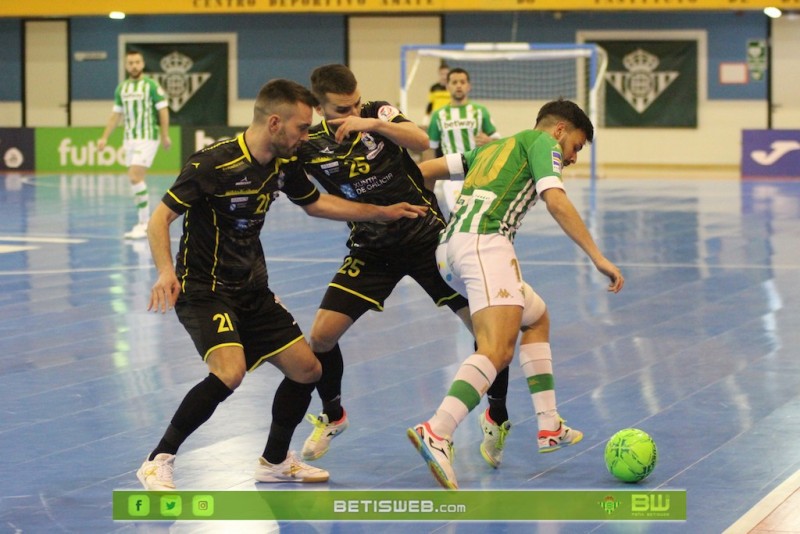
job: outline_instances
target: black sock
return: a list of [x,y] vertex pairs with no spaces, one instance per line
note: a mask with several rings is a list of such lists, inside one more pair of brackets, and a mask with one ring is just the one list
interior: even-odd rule
[[233,392],[215,375],[210,372],[207,377],[196,385],[188,392],[179,406],[161,440],[150,456],[150,461],[159,453],[176,454],[182,443],[198,428],[211,417],[218,405],[230,396]]
[[343,371],[343,358],[338,342],[330,351],[315,353],[322,366],[322,375],[316,387],[322,401],[322,410],[328,417],[330,422],[337,421],[343,417],[343,410],[341,406],[341,395]]
[[264,459],[273,464],[281,463],[286,459],[294,431],[307,412],[311,402],[311,397],[315,384],[302,384],[285,377],[275,392],[272,409],[272,421],[268,438],[263,454]]
[[489,404],[489,415],[499,426],[509,418],[506,404],[506,398],[508,389],[509,375],[509,368],[507,367],[498,373],[495,380],[486,393]]

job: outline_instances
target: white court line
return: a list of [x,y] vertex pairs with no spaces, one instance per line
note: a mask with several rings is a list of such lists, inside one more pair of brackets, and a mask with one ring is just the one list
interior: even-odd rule
[[40,247],[31,246],[7,245],[0,244],[0,254],[17,252],[37,249]]
[[792,476],[777,487],[727,529],[722,534],[745,534],[751,531],[774,511],[780,507],[800,486],[800,471],[796,471]]
[[7,242],[24,242],[41,243],[64,244],[77,244],[86,243],[88,239],[65,238],[53,237],[7,236],[0,235],[0,241]]

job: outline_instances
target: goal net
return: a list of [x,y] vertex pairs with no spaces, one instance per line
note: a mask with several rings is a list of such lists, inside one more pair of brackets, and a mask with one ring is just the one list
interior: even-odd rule
[[401,47],[401,76],[400,107],[407,116],[419,124],[424,124],[429,89],[438,79],[439,66],[443,61],[451,68],[461,67],[470,73],[471,86],[470,99],[487,107],[500,134],[506,136],[533,127],[538,110],[545,102],[562,97],[576,102],[587,112],[595,127],[595,141],[581,153],[577,168],[579,174],[596,177],[596,141],[603,114],[599,108],[604,99],[600,93],[607,61],[605,52],[599,46],[590,44],[490,43],[468,43],[440,45],[408,45]]

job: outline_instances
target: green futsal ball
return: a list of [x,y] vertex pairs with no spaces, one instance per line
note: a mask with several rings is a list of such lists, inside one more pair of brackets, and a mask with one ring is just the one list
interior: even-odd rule
[[633,428],[628,428],[619,431],[612,436],[606,445],[604,457],[607,468],[610,473],[623,482],[634,483],[641,481],[649,475],[655,467],[657,462],[657,447],[652,438],[644,431]]

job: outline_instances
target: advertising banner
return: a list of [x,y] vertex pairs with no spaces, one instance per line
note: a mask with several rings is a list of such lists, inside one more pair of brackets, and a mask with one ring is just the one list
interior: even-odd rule
[[773,177],[778,178],[800,178],[800,130],[743,130],[742,139],[741,174],[743,178]]
[[240,127],[218,126],[183,126],[181,129],[183,142],[181,146],[181,162],[182,164],[195,152],[211,145],[221,140],[232,138],[246,130],[246,126]]
[[0,128],[0,170],[30,171],[34,170],[34,130],[30,128]]
[[[123,147],[123,131],[118,127],[109,138],[107,146],[102,150],[98,150],[97,141],[103,133],[103,127],[41,127],[35,129],[35,158],[37,171],[52,172],[72,172],[76,171],[107,172],[127,172]],[[176,172],[181,166],[180,157],[181,137],[180,128],[170,126],[170,133],[172,148],[168,151],[160,147],[150,169],[151,171],[171,173]]]

